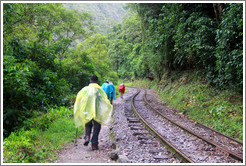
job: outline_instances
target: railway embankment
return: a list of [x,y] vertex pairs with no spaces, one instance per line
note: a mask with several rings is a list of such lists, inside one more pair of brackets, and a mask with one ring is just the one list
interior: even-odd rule
[[196,121],[232,137],[238,140],[243,141],[243,94],[239,93],[234,90],[225,87],[224,89],[219,89],[209,83],[209,80],[204,79],[200,73],[191,71],[181,73],[175,72],[168,74],[163,75],[162,80],[157,80],[156,77],[153,81],[147,80],[134,80],[127,85],[142,88],[146,88],[152,90],[155,95],[158,99],[161,104],[170,109],[172,109],[181,114],[188,116],[192,119]]

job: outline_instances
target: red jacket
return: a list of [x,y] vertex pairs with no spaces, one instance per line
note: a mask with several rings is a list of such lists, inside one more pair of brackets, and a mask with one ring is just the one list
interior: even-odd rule
[[125,85],[123,83],[121,84],[120,84],[118,88],[121,93],[124,93],[125,89]]

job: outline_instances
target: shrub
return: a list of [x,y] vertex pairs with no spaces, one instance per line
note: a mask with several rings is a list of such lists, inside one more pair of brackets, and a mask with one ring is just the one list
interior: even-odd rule
[[[74,141],[75,137],[75,129],[74,122],[72,118],[73,112],[65,107],[59,107],[55,109],[52,109],[46,114],[29,119],[24,122],[24,127],[11,133],[9,137],[5,138],[3,144],[3,163],[27,163],[44,162],[49,162],[56,158],[56,152],[61,148],[68,142]],[[83,131],[80,130],[78,134],[82,134]],[[52,160],[48,161],[48,158]]]

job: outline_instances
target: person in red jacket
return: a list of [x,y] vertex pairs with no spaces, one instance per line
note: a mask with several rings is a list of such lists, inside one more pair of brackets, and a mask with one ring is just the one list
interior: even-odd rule
[[123,82],[122,81],[122,85],[121,83],[118,88],[121,94],[121,98],[123,98],[123,95],[125,91],[125,86]]

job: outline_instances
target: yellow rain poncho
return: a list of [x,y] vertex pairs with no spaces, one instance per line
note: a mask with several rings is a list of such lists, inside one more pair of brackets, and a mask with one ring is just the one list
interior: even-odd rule
[[107,125],[110,123],[112,112],[113,107],[110,103],[106,94],[97,83],[90,83],[89,86],[84,87],[77,95],[76,100],[74,106],[74,115],[75,127],[77,128],[81,126],[84,128],[86,123],[93,119],[99,123],[103,125]]

